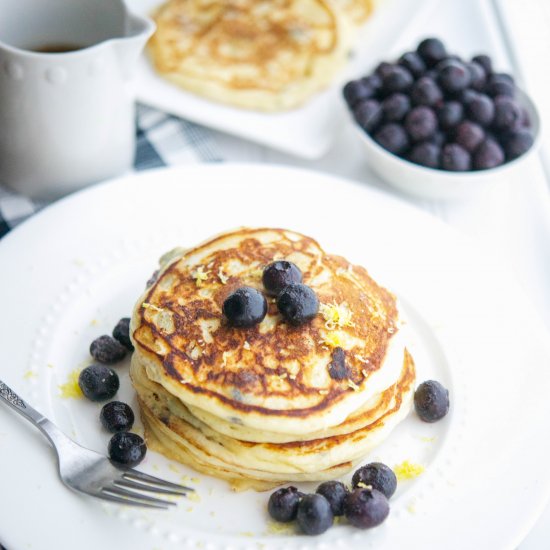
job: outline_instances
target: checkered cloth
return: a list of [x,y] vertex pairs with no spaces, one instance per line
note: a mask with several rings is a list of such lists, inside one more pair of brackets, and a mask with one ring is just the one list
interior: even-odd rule
[[[137,171],[169,165],[176,165],[201,162],[218,162],[222,160],[219,152],[210,130],[189,122],[142,105],[138,105],[136,118],[137,128],[137,146],[135,167]],[[48,204],[46,203],[33,201],[0,185],[0,238],[19,223]]]

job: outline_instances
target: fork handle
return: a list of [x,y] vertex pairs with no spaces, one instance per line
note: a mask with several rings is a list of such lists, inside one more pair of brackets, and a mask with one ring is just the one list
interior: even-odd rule
[[57,450],[58,445],[72,441],[58,428],[42,414],[27,403],[19,396],[6,384],[0,379],[0,399],[28,420],[43,433]]

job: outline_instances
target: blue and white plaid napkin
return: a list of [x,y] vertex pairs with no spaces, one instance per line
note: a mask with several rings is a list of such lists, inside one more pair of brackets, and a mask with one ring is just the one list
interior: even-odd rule
[[[135,168],[138,171],[170,165],[176,165],[203,162],[218,162],[222,159],[210,130],[179,118],[142,105],[138,105],[136,118],[137,130],[137,146]],[[46,203],[33,201],[0,185],[0,238],[21,222],[48,204]]]

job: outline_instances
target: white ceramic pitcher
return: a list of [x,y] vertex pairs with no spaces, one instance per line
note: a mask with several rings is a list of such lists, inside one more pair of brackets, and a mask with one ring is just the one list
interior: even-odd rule
[[[0,0],[0,182],[33,198],[46,199],[55,198],[87,185],[126,171],[132,166],[135,150],[134,99],[131,78],[138,58],[154,27],[152,21],[130,14],[121,0]],[[75,49],[61,53],[43,53],[43,51]]]

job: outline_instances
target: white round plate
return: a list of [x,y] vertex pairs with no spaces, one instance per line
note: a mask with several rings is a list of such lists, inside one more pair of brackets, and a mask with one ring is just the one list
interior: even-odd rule
[[[406,460],[426,467],[423,475],[401,483],[391,502],[391,517],[379,528],[362,532],[342,523],[313,539],[270,524],[265,508],[267,493],[231,493],[223,482],[196,473],[151,451],[140,468],[155,475],[196,485],[197,500],[183,500],[171,512],[151,512],[119,507],[70,492],[58,481],[52,452],[39,432],[6,407],[0,407],[0,441],[2,502],[0,536],[9,549],[46,548],[61,550],[206,548],[211,550],[348,548],[413,549],[516,548],[543,508],[550,490],[550,473],[546,466],[550,440],[550,351],[547,335],[510,277],[442,223],[365,186],[316,173],[269,166],[217,165],[156,171],[129,176],[74,195],[44,210],[0,242],[2,272],[0,330],[0,377],[80,443],[105,453],[109,437],[98,423],[99,404],[61,397],[59,388],[73,372],[91,362],[87,350],[92,338],[111,331],[118,318],[128,315],[161,253],[177,245],[190,246],[216,233],[239,225],[289,227],[317,238],[325,249],[366,266],[376,278],[398,294],[408,319],[410,348],[417,363],[419,381],[430,378],[441,380],[450,390],[451,412],[441,423],[424,424],[413,413],[365,461],[380,460],[394,467]],[[125,365],[121,365],[121,398],[135,404]]]

